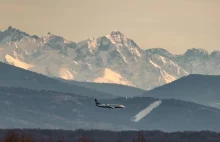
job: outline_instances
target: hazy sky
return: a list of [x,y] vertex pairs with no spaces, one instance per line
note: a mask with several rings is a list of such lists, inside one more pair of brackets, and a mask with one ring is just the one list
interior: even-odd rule
[[50,32],[63,36],[67,39],[77,42],[88,38],[89,37],[97,37],[105,35],[109,33],[113,30],[119,30],[133,40],[142,48],[146,49],[148,48],[161,47],[166,49],[173,53],[179,54],[185,52],[186,49],[195,47],[207,49],[210,52],[214,50],[220,50],[220,0],[0,0],[0,29],[5,30],[10,25],[31,34],[35,34],[39,36],[43,36]]

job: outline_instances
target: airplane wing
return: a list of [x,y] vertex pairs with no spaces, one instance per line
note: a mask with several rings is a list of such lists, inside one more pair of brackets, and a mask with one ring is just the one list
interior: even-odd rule
[[106,104],[105,105],[113,109],[116,107]]
[[113,106],[108,106],[111,107],[112,109],[116,108]]

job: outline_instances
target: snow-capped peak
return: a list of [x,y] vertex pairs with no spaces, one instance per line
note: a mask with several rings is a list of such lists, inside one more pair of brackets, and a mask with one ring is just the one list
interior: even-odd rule
[[105,36],[114,44],[121,44],[127,41],[128,40],[127,37],[128,36],[126,36],[121,32],[117,30],[114,30],[109,34]]
[[114,30],[109,34],[112,36],[118,35],[121,36],[125,36],[124,33],[123,33],[118,30]]
[[94,81],[94,82],[105,83],[110,83],[121,84],[129,86],[135,86],[132,84],[133,83],[129,81],[125,78],[120,75],[120,74],[113,71],[111,69],[105,68],[104,71],[103,76],[101,77],[96,78]]
[[105,37],[110,40],[110,42],[118,47],[124,47],[135,48],[139,48],[137,44],[131,39],[129,38],[123,33],[117,30],[113,30],[110,34],[106,35]]
[[42,37],[42,40],[43,44],[51,45],[51,47],[58,48],[63,48],[65,44],[68,44],[72,42],[70,41],[69,41],[60,36],[53,34],[49,32],[48,32],[46,36]]
[[46,36],[42,37],[44,43],[46,43],[59,42],[63,44],[63,43],[66,44],[71,44],[75,42],[68,40],[61,36],[59,36],[50,32],[48,32]]

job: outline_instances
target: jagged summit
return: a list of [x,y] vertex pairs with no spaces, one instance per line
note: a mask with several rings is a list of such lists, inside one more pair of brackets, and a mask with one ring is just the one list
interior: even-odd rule
[[115,38],[119,38],[123,39],[124,38],[128,38],[124,33],[118,30],[114,30],[112,31],[108,34],[105,36]]
[[10,33],[17,33],[22,34],[26,36],[31,36],[25,32],[22,31],[18,29],[14,28],[11,26],[10,26],[7,28],[8,29],[3,32]]
[[7,30],[3,31],[0,36],[0,41],[9,42],[15,42],[20,40],[24,37],[26,36],[30,36],[30,35],[17,29],[13,28],[10,26],[9,26]]
[[128,47],[132,47],[139,48],[139,46],[131,39],[123,33],[118,30],[112,30],[114,31],[110,32],[111,33],[105,36],[105,37],[111,41],[111,43],[117,45],[119,47],[123,47],[127,46]]
[[162,56],[169,57],[170,58],[174,56],[174,55],[165,49],[161,48],[150,48],[152,49],[147,49],[145,50],[147,53],[161,55]]
[[50,32],[49,32],[43,37],[42,38],[44,43],[55,43],[55,41],[58,45],[59,43],[59,42],[63,44],[70,44],[74,43],[75,45],[75,42],[71,41],[68,40],[63,37]]
[[11,26],[9,26],[7,30],[11,30],[16,29]]
[[[0,33],[0,43],[1,45],[0,60],[16,66],[27,68],[26,64],[31,66],[32,71],[44,74],[48,76],[72,79],[79,81],[94,81],[101,78],[105,81],[107,77],[113,78],[112,82],[116,82],[119,83],[127,81],[126,83],[130,82],[137,87],[148,90],[164,84],[179,78],[180,77],[193,73],[206,74],[219,74],[219,69],[220,51],[214,51],[210,56],[207,51],[203,49],[198,49],[194,48],[187,50],[185,54],[179,55],[175,55],[162,48],[154,48],[145,50],[140,48],[132,39],[128,38],[125,34],[118,30],[114,30],[106,35],[98,37],[91,37],[85,40],[75,43],[71,41],[67,41],[64,37],[51,33],[50,31],[38,40],[33,39],[37,38],[10,26],[6,30]],[[103,75],[103,70],[108,70],[112,70]]]
[[184,55],[186,56],[190,56],[188,57],[193,56],[208,56],[209,54],[207,50],[200,48],[191,48],[193,49],[188,49],[185,53]]
[[45,37],[59,37],[64,38],[51,32],[48,32]]
[[119,35],[124,36],[124,33],[118,30],[114,30],[110,32],[110,35]]
[[9,42],[9,43],[12,42],[16,42],[21,40],[22,38],[26,37],[35,38],[33,39],[38,39],[39,37],[35,35],[32,35],[32,37],[29,33],[28,35],[27,33],[20,30],[12,27],[13,26],[9,26],[5,31],[1,32],[0,33],[0,41]]
[[220,51],[214,50],[216,51],[213,51],[210,55],[210,57],[216,58],[220,58]]

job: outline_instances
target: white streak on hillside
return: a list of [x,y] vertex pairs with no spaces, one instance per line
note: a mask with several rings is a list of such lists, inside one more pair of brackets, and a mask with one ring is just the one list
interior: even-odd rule
[[159,106],[162,102],[161,99],[160,101],[156,101],[148,106],[148,107],[141,111],[134,117],[132,121],[137,122],[146,116],[154,109]]

